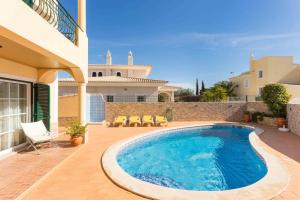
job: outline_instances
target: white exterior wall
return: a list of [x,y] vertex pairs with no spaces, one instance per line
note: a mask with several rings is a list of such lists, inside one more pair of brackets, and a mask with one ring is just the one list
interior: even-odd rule
[[121,76],[124,77],[128,77],[143,78],[147,78],[146,73],[144,70],[140,70],[126,69],[112,69],[106,68],[108,69],[102,68],[98,69],[89,69],[88,76],[91,77],[92,77],[92,73],[95,72],[97,73],[97,77],[98,76],[98,72],[102,72],[102,75],[105,76],[116,76],[117,74],[117,72],[121,72]]
[[144,71],[140,70],[128,70],[128,77],[132,77],[143,78],[147,78],[147,77]]
[[[119,98],[120,99],[116,98],[116,101],[120,101],[125,100],[127,99],[122,97],[122,96],[133,97],[141,95],[141,96],[144,95],[151,99],[153,102],[153,100],[158,98],[158,87],[144,87],[140,86],[136,87],[128,87],[124,86],[116,87],[111,87],[91,86],[87,86],[87,93],[90,94],[101,94],[105,96],[107,95],[111,95]],[[71,95],[77,93],[77,87],[73,86],[60,86],[59,89],[59,95],[62,96]]]

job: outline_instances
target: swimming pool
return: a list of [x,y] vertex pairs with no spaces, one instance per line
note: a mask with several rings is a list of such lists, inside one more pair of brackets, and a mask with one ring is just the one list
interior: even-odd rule
[[257,135],[263,132],[262,129],[234,124],[221,123],[223,124],[217,124],[193,125],[153,131],[118,142],[108,148],[102,156],[102,166],[107,175],[118,185],[132,192],[154,199],[182,199],[186,200],[197,199],[268,199],[273,197],[280,193],[288,184],[289,177],[286,171],[281,165],[277,158],[264,150],[259,143],[259,139]]
[[215,125],[217,126],[208,126],[188,128],[168,131],[161,135],[149,137],[140,141],[133,143],[121,150],[117,157],[118,164],[130,175],[141,180],[162,186],[180,189],[210,191],[215,191],[233,189],[243,187],[254,183],[263,177],[267,173],[267,168],[263,160],[257,154],[249,142],[249,135],[253,130],[243,127]]

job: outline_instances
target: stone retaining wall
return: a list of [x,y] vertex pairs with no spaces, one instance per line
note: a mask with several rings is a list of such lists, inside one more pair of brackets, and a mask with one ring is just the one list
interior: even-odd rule
[[300,104],[288,104],[287,109],[288,116],[287,114],[288,122],[288,124],[290,131],[298,135],[300,135]]
[[124,115],[128,116],[133,115],[164,115],[167,108],[172,108],[174,121],[240,121],[244,112],[246,109],[246,103],[217,103],[195,102],[177,102],[175,103],[106,103],[105,107],[106,113],[106,121],[111,122],[116,116],[120,115]]
[[261,121],[258,120],[258,124],[270,126],[275,127],[277,127],[276,118],[268,117],[263,117],[263,120]]
[[264,102],[248,102],[247,105],[247,110],[251,112],[259,112],[270,113],[267,106]]

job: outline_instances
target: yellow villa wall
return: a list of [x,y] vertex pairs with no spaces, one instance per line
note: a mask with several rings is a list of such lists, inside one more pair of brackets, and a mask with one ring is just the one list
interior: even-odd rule
[[25,80],[29,81],[36,82],[38,78],[38,74],[37,69],[26,65],[1,58],[0,59],[0,76],[2,76],[8,78],[16,79],[21,80]]
[[79,115],[79,106],[78,95],[73,95],[71,96],[59,96],[58,105],[58,110],[59,126],[66,126],[73,120],[78,119]]
[[[73,74],[78,82],[87,82],[88,62],[88,39],[86,33],[78,29],[78,43],[76,46],[70,41],[37,13],[28,6],[22,0],[10,0],[5,2],[5,6],[0,6],[0,35],[17,44],[25,47],[31,51],[36,52],[40,55],[39,59],[43,59],[53,61],[60,64],[57,66],[51,66],[51,68],[55,69],[63,67],[69,69]],[[25,59],[28,60],[32,60],[32,56]],[[34,66],[41,68],[44,66]],[[17,15],[13,13],[19,13]]]
[[[285,85],[288,91],[288,93],[292,95],[292,97],[300,97],[299,87],[300,83],[300,66],[293,63],[293,57],[289,56],[270,56],[255,60],[250,60],[250,70],[248,73],[239,75],[240,76],[232,77],[230,80],[240,86],[236,90],[236,94],[239,96],[259,96],[259,88],[263,87],[267,84],[274,83],[280,83]],[[244,79],[248,79],[250,83],[250,87],[245,89],[244,84]],[[263,78],[258,78],[258,74],[259,70],[263,70]]]
[[284,84],[282,84],[286,87],[288,94],[292,95],[291,96],[291,100],[293,98],[300,98],[300,85]]

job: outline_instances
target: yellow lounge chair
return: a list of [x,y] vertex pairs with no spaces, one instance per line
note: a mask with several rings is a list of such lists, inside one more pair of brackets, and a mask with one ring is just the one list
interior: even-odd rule
[[150,115],[144,115],[142,119],[142,126],[146,125],[153,126],[154,125],[154,121],[152,116]]
[[155,122],[156,126],[163,125],[167,126],[168,122],[166,117],[164,116],[155,116]]
[[139,125],[140,127],[141,123],[141,120],[139,116],[130,116],[129,119],[129,126],[134,125],[135,126]]
[[126,116],[118,116],[114,119],[113,126],[126,126],[127,118]]

